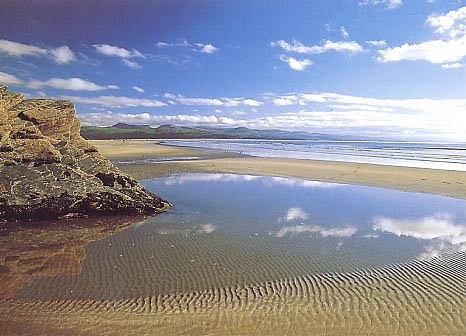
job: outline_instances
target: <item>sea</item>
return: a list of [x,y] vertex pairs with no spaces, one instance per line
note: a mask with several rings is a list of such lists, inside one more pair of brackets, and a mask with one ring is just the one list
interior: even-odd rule
[[448,170],[466,171],[466,143],[409,142],[383,141],[343,141],[299,140],[203,140],[166,140],[162,144],[207,149],[263,157],[273,157],[320,160],[375,164]]

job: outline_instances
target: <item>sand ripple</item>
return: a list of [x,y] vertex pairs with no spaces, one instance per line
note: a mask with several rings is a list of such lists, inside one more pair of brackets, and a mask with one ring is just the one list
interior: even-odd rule
[[[269,334],[307,334],[311,332],[349,334],[440,334],[463,335],[466,331],[466,252],[456,252],[425,261],[414,261],[407,263],[390,265],[382,268],[343,273],[328,273],[287,278],[278,280],[207,289],[199,291],[166,293],[162,295],[142,296],[124,300],[4,300],[0,305],[2,310],[10,319],[9,327],[12,333],[20,329],[25,320],[36,323],[40,331],[58,325],[68,329],[77,327],[91,333],[114,334],[117,329],[124,334],[130,330],[138,334],[148,334],[155,330],[168,334],[192,333],[201,330],[214,334],[257,334],[258,329]],[[42,322],[45,316],[47,323]]]

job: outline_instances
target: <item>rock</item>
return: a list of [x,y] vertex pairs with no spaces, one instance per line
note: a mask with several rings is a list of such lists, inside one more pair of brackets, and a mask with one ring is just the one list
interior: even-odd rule
[[0,85],[0,220],[47,219],[105,214],[136,213],[154,214],[165,210],[171,205],[159,197],[143,188],[140,184],[128,175],[122,172],[103,156],[80,135],[80,122],[75,113],[73,102],[47,99],[24,99],[22,95],[8,91],[6,86]]

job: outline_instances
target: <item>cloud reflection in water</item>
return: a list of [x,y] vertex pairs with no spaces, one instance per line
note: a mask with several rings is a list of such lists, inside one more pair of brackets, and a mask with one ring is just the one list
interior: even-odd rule
[[427,259],[439,255],[448,251],[462,251],[466,250],[466,224],[462,224],[454,223],[454,219],[451,215],[445,214],[437,214],[431,217],[427,217],[416,219],[399,219],[384,217],[378,217],[373,219],[373,230],[386,232],[400,236],[405,236],[425,240],[431,240],[432,244],[426,247],[426,251],[417,256],[420,259]]

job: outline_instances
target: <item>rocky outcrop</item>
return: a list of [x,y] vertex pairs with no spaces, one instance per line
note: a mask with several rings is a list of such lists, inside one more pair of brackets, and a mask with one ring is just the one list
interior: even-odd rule
[[69,101],[46,99],[26,99],[20,94],[7,91],[7,87],[0,84],[0,219],[12,220],[61,218],[105,214],[128,213],[158,213],[169,207],[169,203],[163,200],[158,196],[146,190],[136,181],[118,169],[108,160],[100,155],[95,148],[80,136],[80,122],[75,115],[75,109],[73,103]]

